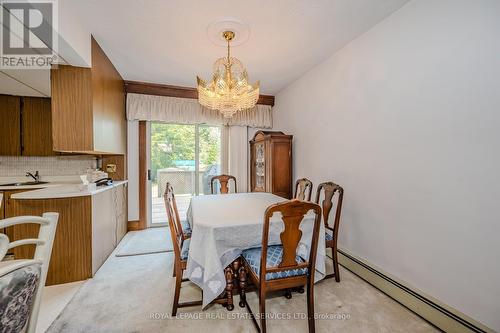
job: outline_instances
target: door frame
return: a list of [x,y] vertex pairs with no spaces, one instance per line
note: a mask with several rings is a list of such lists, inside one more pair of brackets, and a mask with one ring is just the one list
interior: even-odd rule
[[147,121],[139,121],[138,128],[138,144],[139,156],[138,160],[139,164],[138,168],[139,170],[138,174],[139,188],[139,220],[135,223],[129,226],[129,230],[142,230],[147,228],[147,180],[148,176],[147,161]]

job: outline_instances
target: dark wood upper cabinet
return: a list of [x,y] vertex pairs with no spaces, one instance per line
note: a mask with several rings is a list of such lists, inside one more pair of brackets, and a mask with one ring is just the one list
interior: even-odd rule
[[97,154],[126,154],[126,130],[125,103],[124,82],[120,75],[94,39],[92,37],[92,68],[85,68],[61,65],[51,70],[52,115],[53,145],[55,151]]
[[251,192],[268,192],[290,199],[292,195],[292,135],[287,135],[282,132],[264,131],[258,131],[250,142],[251,162]]
[[22,155],[31,156],[49,156],[55,154],[52,148],[52,132],[51,109],[51,103],[50,98],[24,97],[23,99],[22,118]]
[[0,95],[0,156],[46,156],[53,155],[52,144],[51,115],[50,98],[10,96],[6,95]]
[[17,96],[0,95],[0,156],[12,156],[21,155],[21,98]]

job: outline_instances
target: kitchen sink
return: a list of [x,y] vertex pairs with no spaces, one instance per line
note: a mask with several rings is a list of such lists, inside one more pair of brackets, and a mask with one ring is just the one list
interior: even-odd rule
[[31,181],[27,182],[18,182],[14,183],[0,184],[0,186],[24,186],[37,185],[46,184],[49,182],[41,181]]

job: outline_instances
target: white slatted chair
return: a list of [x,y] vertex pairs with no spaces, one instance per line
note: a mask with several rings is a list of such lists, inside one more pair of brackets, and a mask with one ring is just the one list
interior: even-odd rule
[[43,217],[35,216],[21,216],[0,220],[0,229],[22,224],[31,223],[40,224],[38,238],[24,239],[11,242],[5,234],[0,234],[0,260],[4,258],[8,250],[18,246],[30,244],[36,245],[35,253],[33,259],[27,259],[0,261],[0,295],[0,327],[4,327],[8,332],[22,332],[35,333],[43,287],[45,283],[59,215],[58,213],[44,213]]

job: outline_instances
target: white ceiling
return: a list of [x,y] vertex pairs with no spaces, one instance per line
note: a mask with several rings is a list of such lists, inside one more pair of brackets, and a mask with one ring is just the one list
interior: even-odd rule
[[[92,33],[118,70],[124,79],[174,85],[194,87],[197,75],[210,80],[212,64],[216,59],[225,55],[226,49],[210,41],[207,35],[207,26],[220,18],[236,18],[246,23],[250,29],[250,35],[245,44],[233,48],[232,53],[242,61],[248,70],[251,82],[261,80],[261,94],[275,94],[294,80],[404,5],[408,0],[250,0],[244,1],[222,0],[60,0],[66,10],[60,10],[60,22],[65,23],[65,27]],[[33,96],[50,96],[50,74],[48,70],[0,70],[0,93],[5,94]],[[79,23],[68,13],[68,9],[77,16]]]
[[82,16],[82,21],[92,33],[118,70],[125,79],[183,86],[195,86],[197,73],[209,80],[213,62],[225,54],[225,49],[209,41],[206,31],[208,25],[215,20],[226,17],[238,18],[248,24],[251,30],[249,39],[246,43],[233,49],[233,54],[243,62],[249,73],[251,82],[261,80],[261,94],[275,94],[298,77],[405,4],[408,0],[251,0],[244,1],[226,0],[201,1],[197,0],[85,0],[70,0]]

